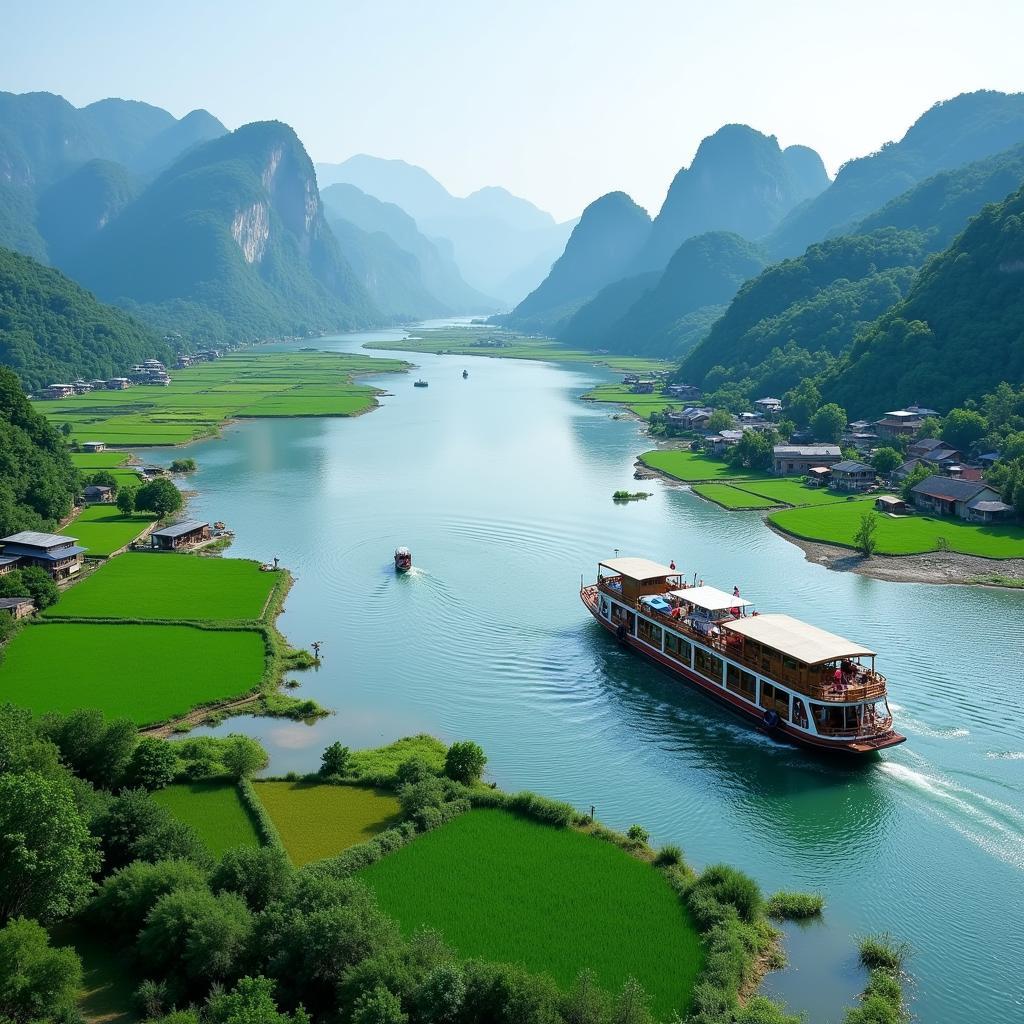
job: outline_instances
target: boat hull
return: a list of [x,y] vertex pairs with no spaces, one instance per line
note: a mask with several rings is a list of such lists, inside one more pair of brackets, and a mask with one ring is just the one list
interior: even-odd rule
[[794,729],[784,722],[771,729],[766,728],[763,721],[764,710],[760,708],[751,708],[692,672],[638,641],[634,635],[618,636],[616,626],[601,617],[596,600],[591,602],[582,591],[581,598],[585,606],[599,624],[620,642],[676,678],[681,679],[735,713],[758,731],[782,742],[786,742],[829,755],[841,755],[848,758],[861,758],[875,754],[879,751],[905,742],[906,737],[894,732],[870,739],[834,741],[824,740]]

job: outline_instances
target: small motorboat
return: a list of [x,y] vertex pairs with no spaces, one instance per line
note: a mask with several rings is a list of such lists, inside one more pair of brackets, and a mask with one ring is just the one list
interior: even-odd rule
[[419,378],[414,383],[414,387],[423,388],[428,387],[428,383],[425,379]]
[[469,375],[467,370],[464,369],[462,372],[462,377],[463,379],[467,379]]
[[409,548],[403,546],[396,549],[394,553],[394,561],[395,571],[402,573],[409,571],[412,567],[412,554]]

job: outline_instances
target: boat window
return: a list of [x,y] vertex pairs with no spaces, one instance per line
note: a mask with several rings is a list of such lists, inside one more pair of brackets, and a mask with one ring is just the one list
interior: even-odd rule
[[722,684],[723,670],[723,660],[700,647],[695,647],[694,652],[694,667],[703,675],[720,685]]
[[751,673],[743,670],[732,664],[727,663],[726,670],[726,686],[730,691],[741,694],[751,700],[756,700],[756,677]]
[[782,661],[784,668],[791,671],[797,671],[799,668],[799,663],[792,658],[787,656],[783,656]]
[[673,657],[689,665],[691,660],[691,646],[689,642],[682,639],[670,631],[666,631],[665,640],[665,651]]
[[789,692],[782,689],[764,680],[761,686],[761,706],[768,710],[775,710],[781,718],[790,719]]
[[602,597],[601,602],[601,613],[606,619],[609,614],[609,609],[610,603],[607,599]]
[[656,625],[641,617],[638,622],[638,626],[637,630],[638,636],[650,644],[660,648],[661,644],[662,631],[661,627]]
[[801,698],[793,697],[793,708],[792,719],[795,724],[802,728],[808,728],[808,722],[807,711],[805,703]]

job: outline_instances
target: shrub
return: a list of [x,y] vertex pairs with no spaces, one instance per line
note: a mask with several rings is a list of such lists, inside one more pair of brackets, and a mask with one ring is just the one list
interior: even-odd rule
[[402,1010],[400,999],[385,987],[379,986],[359,996],[353,1007],[352,1020],[353,1024],[406,1024],[407,1016]]
[[279,847],[267,846],[258,848],[244,847],[227,851],[213,872],[210,881],[211,889],[216,893],[227,891],[242,897],[249,909],[255,912],[262,910],[272,901],[284,893],[292,868],[285,852]]
[[42,718],[41,732],[56,744],[64,761],[75,773],[101,788],[114,789],[123,782],[125,773],[138,742],[137,726],[129,719],[107,720],[101,711],[93,709],[82,709],[66,715],[51,713]]
[[395,779],[398,786],[418,783],[436,774],[424,758],[415,756],[401,763],[395,772]]
[[411,819],[428,808],[437,808],[445,801],[447,794],[442,781],[436,777],[427,777],[418,782],[405,785],[400,790],[398,796],[404,817]]
[[645,845],[650,838],[648,830],[638,824],[632,824],[627,831],[627,836],[632,843],[636,845]]
[[692,893],[699,898],[710,900],[734,909],[740,918],[747,923],[755,921],[762,909],[763,903],[759,888],[756,882],[741,872],[726,865],[715,865],[706,869],[694,884]]
[[678,845],[668,844],[659,849],[654,862],[658,866],[669,866],[682,864],[683,860],[683,851]]
[[888,932],[862,938],[859,943],[859,955],[861,963],[870,969],[881,969],[897,976],[902,972],[904,963],[910,952],[908,944],[896,942]]
[[236,779],[247,778],[266,768],[269,762],[269,757],[266,751],[258,741],[242,734],[235,734],[225,738],[225,744],[221,759],[228,773]]
[[449,778],[467,785],[471,785],[479,780],[487,762],[487,758],[482,748],[472,740],[467,740],[454,743],[448,749],[445,759],[445,773]]
[[528,791],[510,795],[506,805],[509,810],[541,822],[561,828],[568,827],[577,819],[577,812],[570,804],[549,799]]
[[195,460],[191,458],[180,458],[172,460],[170,464],[170,472],[175,473],[183,473],[194,472],[197,468]]
[[824,898],[819,894],[781,891],[771,896],[766,905],[767,914],[773,918],[793,920],[810,918],[821,914],[824,906]]

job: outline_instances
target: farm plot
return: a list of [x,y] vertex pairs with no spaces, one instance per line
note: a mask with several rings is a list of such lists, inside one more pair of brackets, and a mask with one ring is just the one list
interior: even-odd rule
[[0,671],[0,702],[8,701],[40,713],[55,711],[66,713],[84,707],[97,708],[109,717],[128,717],[141,726],[177,718],[196,706],[243,695],[257,688],[264,674],[265,650],[263,635],[255,630],[206,630],[191,626],[44,622],[25,627],[8,645]]
[[89,577],[66,591],[59,602],[42,614],[51,617],[188,620],[204,621],[223,620],[254,620],[260,618],[280,574],[261,571],[255,562],[238,559],[206,558],[185,554],[137,553],[129,552],[103,566]]
[[399,801],[391,794],[364,787],[309,783],[298,781],[268,781],[255,783],[255,790],[278,830],[290,859],[297,866],[332,856],[396,824],[400,817]]
[[90,557],[107,557],[136,539],[154,522],[156,517],[147,513],[121,514],[115,506],[110,504],[88,505],[61,530],[76,539]]
[[436,928],[461,955],[501,962],[518,962],[533,971],[550,973],[559,985],[567,988],[585,967],[593,970],[599,985],[616,992],[632,975],[652,996],[652,1009],[660,1020],[675,1012],[685,1015],[704,955],[701,939],[667,880],[655,869],[610,844],[573,830],[559,830],[495,810],[474,810],[413,841],[358,874],[376,891],[381,906],[398,920],[408,934],[424,926]]
[[193,782],[174,784],[153,793],[154,800],[168,809],[175,817],[193,827],[215,856],[219,856],[227,850],[243,846],[255,847],[261,844],[249,811],[242,802],[236,784],[226,780],[202,780]]

